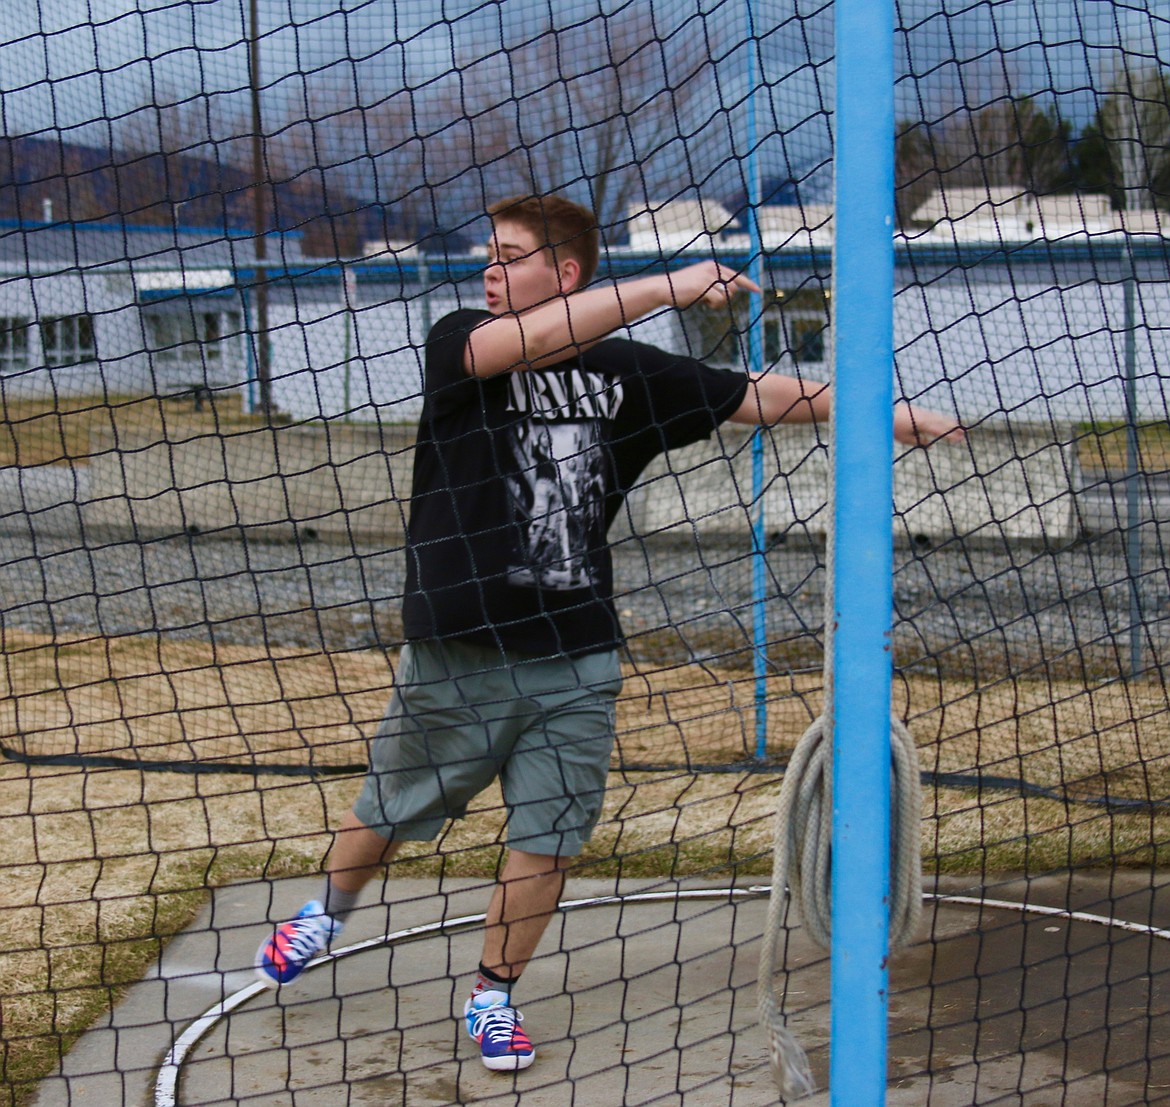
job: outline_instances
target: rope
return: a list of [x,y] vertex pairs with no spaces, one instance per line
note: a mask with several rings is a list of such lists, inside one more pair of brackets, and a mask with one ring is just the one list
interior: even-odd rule
[[[799,741],[783,780],[775,818],[771,893],[761,951],[757,987],[757,1002],[760,1024],[768,1039],[770,1065],[774,1081],[786,1099],[802,1098],[816,1090],[807,1055],[787,1026],[777,1004],[773,983],[781,946],[780,936],[786,925],[790,889],[798,889],[792,897],[806,903],[818,899],[810,885],[801,896],[798,871],[811,872],[828,865],[828,850],[819,829],[797,848],[796,812],[801,809],[811,821],[804,825],[819,828],[823,820],[822,808],[831,814],[831,770],[826,766],[823,716],[814,721]],[[816,852],[823,848],[824,857],[816,857]],[[797,862],[795,869],[789,859]]]
[[[806,1053],[786,1025],[777,1003],[773,983],[782,946],[780,939],[786,925],[788,899],[796,906],[811,939],[823,949],[831,943],[832,740],[824,715],[811,724],[797,745],[782,784],[774,825],[772,890],[760,957],[757,997],[760,1024],[767,1036],[772,1074],[785,1099],[799,1099],[816,1091]],[[923,905],[920,855],[921,777],[915,743],[901,720],[891,719],[891,876],[890,945],[893,950],[909,944],[917,933]]]

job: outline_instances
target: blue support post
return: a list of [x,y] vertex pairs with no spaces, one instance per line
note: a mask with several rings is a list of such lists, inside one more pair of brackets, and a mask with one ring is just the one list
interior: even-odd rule
[[836,31],[834,320],[835,324],[835,548],[832,717],[834,738],[830,1088],[833,1107],[869,1107],[885,1103],[888,989],[890,793],[890,712],[892,593],[893,222],[894,218],[893,0],[836,0]]
[[[755,750],[757,758],[763,759],[767,752],[767,741],[766,520],[764,496],[764,430],[757,427],[752,438],[752,493],[755,515],[752,521],[752,584]],[[745,172],[747,187],[747,224],[749,236],[749,275],[760,287],[764,287],[764,266],[758,215],[760,193],[755,94],[758,82],[757,50],[752,0],[745,0],[748,57],[747,148],[745,155]],[[757,292],[749,295],[748,346],[748,369],[753,375],[763,372],[763,296]]]
[[257,409],[257,384],[255,338],[255,332],[251,315],[251,299],[247,288],[241,288],[240,293],[243,312],[243,320],[245,343],[246,410],[250,413]]
[[1126,512],[1126,558],[1130,592],[1129,678],[1136,679],[1143,674],[1142,636],[1145,627],[1141,593],[1142,550],[1140,486],[1141,472],[1136,344],[1136,277],[1131,240],[1127,238],[1124,257],[1125,400],[1127,433]]

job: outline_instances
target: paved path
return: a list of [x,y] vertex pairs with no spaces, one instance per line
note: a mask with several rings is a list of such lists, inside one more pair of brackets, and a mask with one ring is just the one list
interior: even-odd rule
[[[686,1107],[758,1107],[778,1103],[755,1018],[755,977],[765,898],[663,901],[567,911],[555,921],[523,984],[520,1003],[539,1048],[537,1065],[516,1076],[487,1073],[450,1011],[462,1002],[466,973],[479,952],[475,930],[428,934],[390,946],[380,943],[316,969],[278,994],[263,990],[208,1030],[188,1054],[177,1082],[177,1104],[269,1107],[428,1107],[475,1103],[543,1107],[671,1104]],[[945,904],[929,905],[920,942],[893,961],[888,1104],[897,1107],[1015,1104],[1030,1107],[1119,1107],[1170,1099],[1170,940],[1069,918]],[[107,1023],[90,1031],[67,1057],[61,1074],[43,1084],[35,1107],[154,1107],[154,1079],[175,1035],[219,1001],[253,984],[249,963],[264,920],[293,913],[317,882],[290,880],[221,888],[193,926],[168,947],[155,974],[132,990]],[[1170,921],[1168,884],[1144,874],[1098,874],[998,887],[989,896],[1071,905],[1091,913],[1165,925]],[[480,913],[485,898],[479,881],[447,880],[441,897],[429,881],[395,880],[387,886],[393,907],[369,906],[356,913],[343,938],[347,945],[394,930]],[[828,1079],[828,965],[795,929],[787,953],[792,1028],[808,1050],[819,1085]],[[613,882],[579,881],[569,885],[568,898],[613,893]],[[802,1102],[826,1107],[824,1091]],[[563,993],[571,960],[572,995]]]

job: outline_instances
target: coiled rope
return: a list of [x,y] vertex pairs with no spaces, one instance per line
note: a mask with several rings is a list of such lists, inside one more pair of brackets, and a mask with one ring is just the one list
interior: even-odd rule
[[[783,780],[775,818],[771,893],[760,958],[757,999],[760,1022],[768,1040],[771,1069],[777,1085],[786,1099],[799,1099],[816,1091],[807,1056],[780,1012],[773,984],[780,955],[789,899],[794,904],[811,939],[824,949],[831,943],[830,863],[832,823],[832,734],[823,715],[811,724],[799,741]],[[921,782],[916,745],[902,721],[893,719],[891,731],[891,873],[890,946],[897,949],[910,943],[917,933],[922,911],[922,883],[920,854]]]

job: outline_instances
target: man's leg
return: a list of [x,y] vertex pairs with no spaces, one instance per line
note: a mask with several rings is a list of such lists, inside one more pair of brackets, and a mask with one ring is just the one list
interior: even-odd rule
[[511,849],[496,887],[487,914],[483,948],[482,965],[504,980],[514,980],[520,976],[534,953],[552,915],[556,911],[565,882],[565,870],[572,860]]
[[559,658],[515,668],[518,691],[541,709],[522,730],[500,773],[503,796],[509,810],[509,854],[487,914],[480,974],[465,1009],[469,1031],[480,1044],[484,1064],[491,1069],[521,1069],[532,1063],[536,1055],[512,1001],[512,987],[532,958],[562,893],[565,871],[589,839],[602,807],[614,734],[615,701],[622,682],[617,654],[609,652],[577,658]]
[[255,966],[259,979],[268,986],[277,987],[295,979],[315,956],[324,951],[338,934],[355,905],[362,888],[397,852],[400,843],[390,841],[370,828],[351,810],[345,817],[336,835],[327,862],[328,875],[324,881],[320,897],[307,903],[296,917],[276,927],[261,945],[256,955]]
[[511,1004],[511,988],[529,963],[559,902],[564,883],[565,870],[571,859],[511,849],[487,911],[480,972],[464,1010],[468,1032],[480,1044],[483,1063],[491,1070],[512,1071],[528,1067],[535,1059],[535,1049],[521,1025],[523,1017]]
[[355,895],[398,853],[400,842],[390,841],[364,824],[352,809],[344,817],[335,837],[327,862],[330,885],[346,894]]

